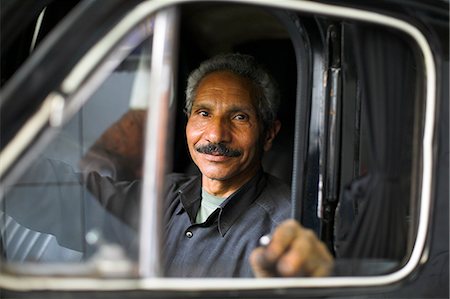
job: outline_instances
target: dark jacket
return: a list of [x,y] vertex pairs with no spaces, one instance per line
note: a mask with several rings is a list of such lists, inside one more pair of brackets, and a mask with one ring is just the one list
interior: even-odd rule
[[201,176],[188,176],[177,174],[169,175],[166,194],[167,207],[165,211],[166,227],[166,240],[164,250],[166,260],[165,267],[167,276],[182,277],[249,277],[253,276],[248,260],[251,251],[258,246],[259,239],[264,235],[271,233],[275,226],[290,216],[291,205],[289,188],[277,178],[261,172],[237,191],[226,199],[224,203],[203,223],[195,225],[195,218],[201,203]]

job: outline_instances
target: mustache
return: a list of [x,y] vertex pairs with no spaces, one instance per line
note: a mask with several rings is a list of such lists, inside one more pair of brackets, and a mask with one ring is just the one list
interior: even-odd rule
[[197,152],[207,154],[216,154],[229,157],[237,157],[243,154],[240,150],[232,149],[226,146],[225,144],[221,143],[209,143],[209,144],[197,146],[195,149]]

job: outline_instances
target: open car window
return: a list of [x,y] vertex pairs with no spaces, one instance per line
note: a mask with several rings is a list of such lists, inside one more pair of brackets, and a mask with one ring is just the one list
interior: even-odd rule
[[[61,80],[61,84],[45,98],[40,109],[2,151],[2,191],[0,216],[2,263],[5,277],[12,273],[25,276],[34,288],[39,289],[39,278],[51,276],[134,278],[130,280],[96,279],[99,289],[188,290],[226,291],[277,288],[289,289],[327,287],[383,286],[406,279],[419,265],[425,251],[431,204],[433,159],[432,143],[435,107],[435,66],[429,46],[421,31],[401,20],[367,11],[309,2],[285,3],[270,7],[255,3],[190,3],[170,5],[144,1],[117,23],[110,24],[111,29]],[[271,151],[264,158],[264,169],[284,181],[291,188],[292,216],[316,234],[326,245],[335,258],[335,269],[330,277],[275,279],[190,279],[164,278],[164,234],[167,223],[163,223],[164,193],[169,173],[199,174],[189,155],[185,140],[184,92],[187,76],[201,61],[224,52],[236,52],[253,55],[270,70],[278,81],[282,97],[279,117],[283,125]],[[84,285],[75,283],[64,288],[84,289]],[[58,290],[58,282],[46,285]],[[210,266],[198,262],[198,269]],[[21,288],[11,277],[15,289]]]

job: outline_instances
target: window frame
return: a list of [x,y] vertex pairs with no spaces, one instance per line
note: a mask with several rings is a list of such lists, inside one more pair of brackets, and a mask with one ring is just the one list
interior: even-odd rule
[[[425,260],[431,209],[434,163],[435,157],[433,145],[433,139],[435,128],[436,84],[436,68],[431,48],[424,34],[414,26],[403,20],[366,10],[307,1],[298,1],[282,0],[275,2],[266,1],[238,0],[233,2],[238,3],[271,7],[327,16],[355,20],[393,28],[406,34],[414,40],[422,53],[426,83],[425,94],[424,132],[422,142],[422,153],[421,185],[417,233],[412,252],[407,263],[397,271],[384,275],[368,277],[357,276],[351,277],[302,278],[232,279],[225,278],[213,279],[146,278],[134,279],[118,279],[112,280],[80,278],[17,277],[3,273],[0,274],[0,287],[15,290],[102,290],[106,291],[119,290],[148,290],[195,291],[256,290],[304,288],[312,289],[319,288],[370,287],[385,286],[399,282],[410,276]],[[61,92],[65,95],[73,95],[83,87],[85,78],[93,71],[104,56],[124,35],[150,15],[159,10],[179,4],[199,2],[187,0],[172,0],[168,1],[147,1],[137,5],[79,61],[62,83]],[[58,113],[53,112],[61,108],[61,99],[56,93],[50,93],[43,108],[26,124],[8,146],[14,148],[18,145],[27,146],[34,142],[34,137],[23,140],[22,132],[29,127],[38,119],[37,128],[44,129],[48,122],[58,125]],[[14,155],[6,159],[6,165],[14,163],[21,155]],[[5,151],[1,154],[3,165]],[[158,194],[159,190],[153,190],[153,194]],[[3,167],[0,174],[6,172]]]

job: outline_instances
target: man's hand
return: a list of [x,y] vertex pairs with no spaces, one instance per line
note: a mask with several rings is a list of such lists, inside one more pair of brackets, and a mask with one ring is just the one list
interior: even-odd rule
[[279,276],[283,277],[306,276],[320,277],[329,275],[333,266],[333,258],[324,244],[316,236],[312,231],[303,227],[294,220],[286,220],[277,227],[272,236],[271,242],[265,247],[259,247],[254,250],[250,257],[250,263],[256,277],[270,277]]

